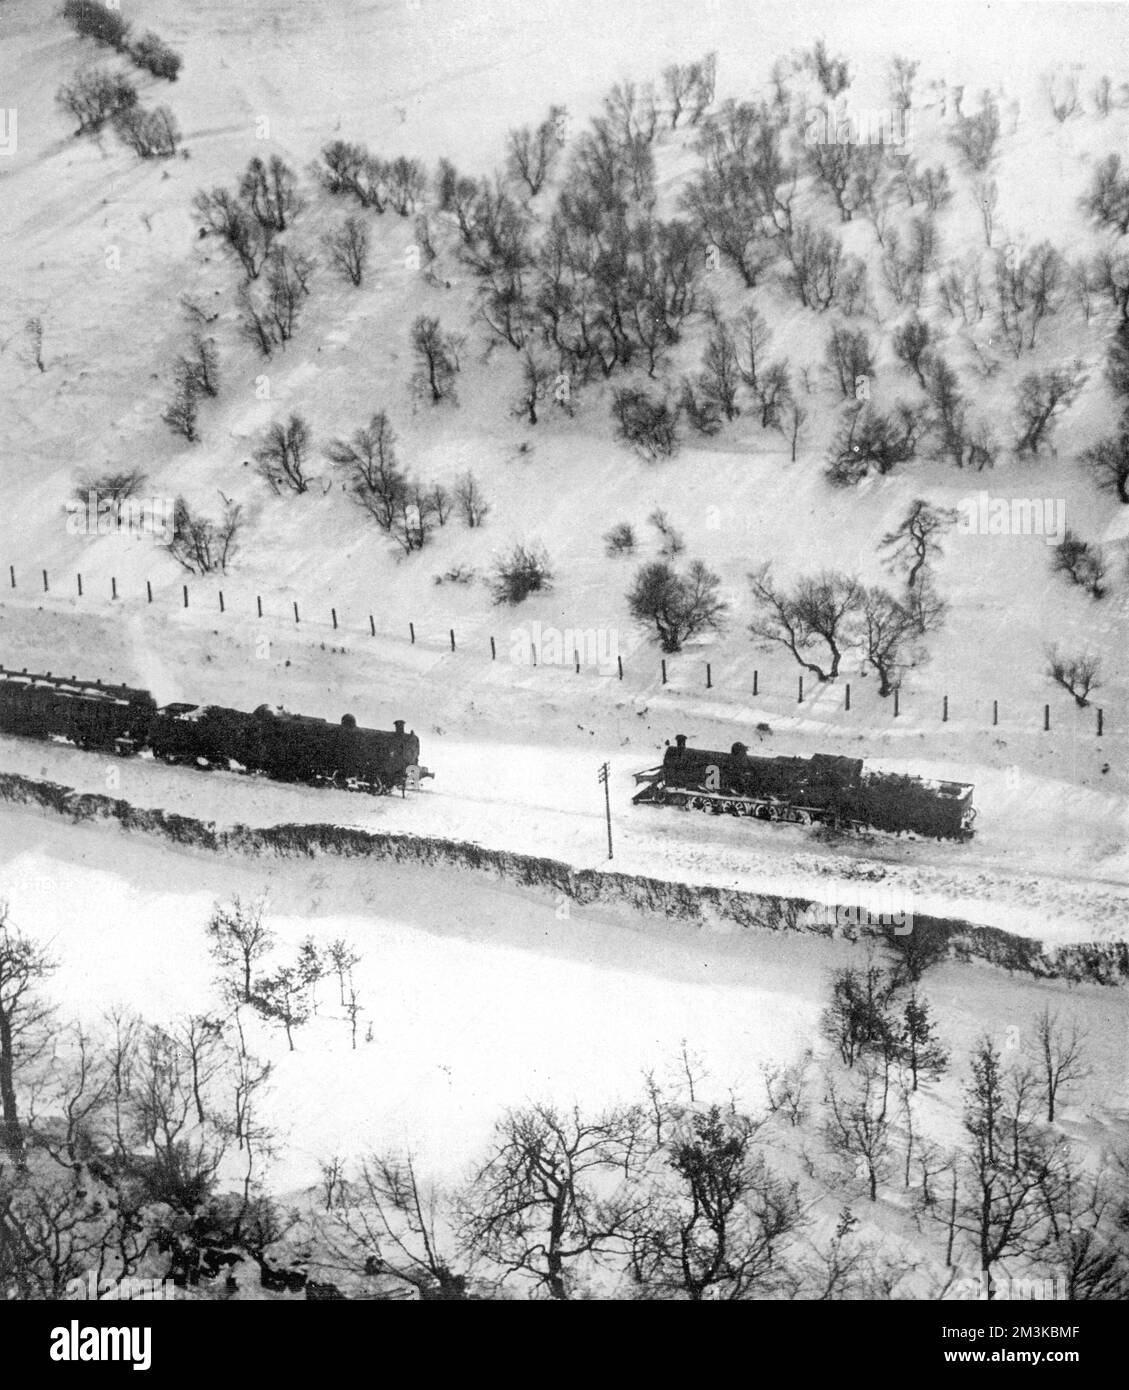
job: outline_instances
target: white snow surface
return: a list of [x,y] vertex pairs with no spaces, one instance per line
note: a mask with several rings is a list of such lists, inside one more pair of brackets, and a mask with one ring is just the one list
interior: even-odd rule
[[[417,796],[376,800],[0,738],[0,768],[230,825],[309,820],[463,839],[605,867],[601,762],[611,762],[616,870],[858,903],[868,884],[907,897],[910,909],[998,925],[1050,943],[1124,937],[1129,876],[1129,729],[1124,518],[1077,465],[1077,455],[1117,418],[1102,378],[1108,311],[1086,324],[1073,305],[1044,326],[1039,351],[980,381],[967,342],[931,301],[925,307],[983,415],[1006,439],[1017,375],[1079,355],[1091,378],[1047,456],[969,476],[925,459],[853,491],[831,491],[822,472],[836,401],[820,377],[827,326],[772,282],[750,294],[726,271],[715,288],[728,313],[755,302],[772,327],[774,352],[814,371],[813,425],[795,460],[747,414],[715,440],[689,439],[676,459],[649,465],[613,442],[604,388],[582,391],[576,418],[515,419],[516,356],[486,346],[450,228],[437,220],[438,283],[405,270],[411,220],[374,218],[371,275],[358,292],[321,270],[295,340],[266,364],[236,333],[233,270],[212,239],[198,240],[190,206],[197,189],[231,184],[253,154],[280,154],[302,172],[333,137],[488,174],[501,163],[506,131],[564,103],[580,125],[612,82],[719,50],[718,97],[759,98],[774,60],[821,34],[853,60],[858,102],[882,106],[882,69],[892,51],[921,59],[918,161],[949,165],[957,192],[937,223],[945,261],[983,249],[978,216],[928,85],[934,79],[1001,91],[998,239],[1049,237],[1071,258],[1101,244],[1077,206],[1094,162],[1127,144],[1129,111],[1053,122],[1039,87],[1046,71],[1076,71],[1083,92],[1126,51],[1125,8],[1114,5],[745,4],[743,0],[375,0],[147,1],[142,19],[186,57],[176,85],[142,82],[145,103],[168,102],[183,129],[188,159],[140,163],[112,138],[76,141],[53,96],[79,65],[104,59],[66,29],[55,0],[7,0],[0,8],[0,108],[18,110],[18,147],[0,166],[0,663],[148,686],[159,700],[186,699],[414,726],[436,778]],[[290,1055],[274,1033],[261,1041],[277,1065],[272,1118],[287,1139],[273,1180],[279,1189],[314,1180],[317,1158],[407,1142],[452,1174],[477,1150],[499,1109],[525,1099],[622,1097],[687,1038],[717,1082],[759,1102],[758,1066],[812,1044],[828,968],[849,958],[846,943],[720,931],[571,907],[474,878],[363,862],[225,861],[5,807],[0,886],[20,924],[55,941],[60,999],[90,1017],[121,1000],[158,1019],[207,1005],[212,987],[202,931],[213,900],[266,891],[282,937],[354,938],[365,954],[360,985],[374,1039],[353,1050],[330,1001]],[[769,558],[786,577],[826,565],[889,583],[877,546],[917,495],[947,506],[983,489],[995,496],[1063,499],[1070,528],[1102,544],[1113,579],[1100,605],[1050,575],[1044,537],[950,536],[937,569],[950,620],[907,681],[898,718],[851,657],[840,681],[797,698],[795,663],[750,641],[747,570]],[[676,731],[707,747],[853,754],[878,767],[973,782],[980,815],[971,845],[871,839],[825,846],[805,832],[630,807],[631,773],[654,764]],[[319,447],[382,408],[392,416],[404,465],[431,483],[474,469],[493,508],[479,531],[449,523],[425,552],[402,561],[347,502],[327,466],[308,496],[273,498],[245,463],[264,424],[295,409],[308,417]],[[1093,1098],[1125,1105],[1125,992],[1041,983],[955,963],[930,972],[929,993],[954,1054],[981,1032],[1020,1027],[1047,1000],[1092,1026],[1096,1080],[1067,1118],[1097,1134]],[[223,580],[189,578],[151,541],[67,535],[63,511],[78,469],[144,468],[150,490],[215,511],[222,493],[245,506],[242,550]],[[721,578],[733,611],[728,631],[670,658],[663,686],[656,647],[628,619],[624,597],[634,565],[656,550],[646,517],[659,506]],[[182,291],[216,312],[223,389],[201,412],[201,443],[185,446],[161,424],[171,361],[183,345]],[[428,412],[410,398],[407,326],[421,312],[471,336],[455,409]],[[518,663],[534,624],[615,634],[626,677]],[[494,609],[482,580],[499,550],[539,538],[551,553],[555,587],[514,610]],[[1105,730],[1045,679],[1043,651],[1052,641],[1102,656]],[[659,146],[660,213],[670,216],[694,159],[689,131]],[[342,212],[303,175],[308,204],[294,236],[310,247]],[[875,392],[886,404],[915,394],[883,341]],[[642,538],[636,560],[608,560],[601,536],[624,519]],[[24,323],[35,314],[44,324],[44,372],[27,361]],[[873,230],[862,217],[836,231],[874,263]],[[700,331],[676,352],[670,378],[698,369]],[[827,201],[804,191],[804,212],[832,225]],[[955,1114],[956,1074],[941,1087]]]

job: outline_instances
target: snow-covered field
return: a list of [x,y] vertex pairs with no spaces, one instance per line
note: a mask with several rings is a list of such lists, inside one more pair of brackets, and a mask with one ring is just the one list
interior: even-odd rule
[[[643,1071],[670,1069],[684,1040],[706,1065],[711,1093],[762,1103],[760,1067],[821,1046],[817,1028],[829,970],[857,958],[859,948],[821,938],[700,928],[634,913],[594,910],[465,875],[351,861],[232,863],[133,840],[106,828],[64,826],[47,817],[6,813],[0,879],[16,920],[50,944],[62,965],[51,990],[67,1012],[92,1025],[117,1004],[156,1018],[175,1019],[217,1004],[203,928],[215,899],[263,897],[283,949],[310,933],[321,946],[344,936],[364,955],[356,973],[362,1011],[356,1052],[331,979],[321,986],[321,1015],[296,1034],[296,1052],[288,1053],[281,1033],[255,1024],[254,1042],[276,1065],[266,1119],[280,1138],[270,1183],[286,1190],[316,1182],[319,1160],[410,1145],[427,1170],[457,1179],[485,1145],[494,1119],[508,1106],[549,1099],[591,1107],[640,1095]],[[1047,1003],[1089,1027],[1096,1082],[1076,1097],[1068,1122],[1085,1127],[1098,1100],[1113,1115],[1129,1102],[1124,1060],[1129,1038],[1129,1002],[1123,990],[1016,979],[993,969],[953,965],[932,970],[927,987],[946,1038],[961,1052],[984,1030],[1001,1042]],[[954,1076],[936,1089],[947,1102],[958,1090]]]

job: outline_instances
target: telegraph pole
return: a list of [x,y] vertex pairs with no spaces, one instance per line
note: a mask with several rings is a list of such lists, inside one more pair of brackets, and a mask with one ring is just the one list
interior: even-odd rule
[[610,804],[609,765],[606,761],[601,767],[598,774],[598,779],[605,787],[605,797],[608,845],[608,860],[613,859],[613,849]]

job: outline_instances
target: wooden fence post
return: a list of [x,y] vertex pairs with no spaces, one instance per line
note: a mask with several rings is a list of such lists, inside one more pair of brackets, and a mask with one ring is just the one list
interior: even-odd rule
[[1098,707],[1096,712],[1097,714],[1097,737],[1103,737],[1103,711],[1101,707]]
[[221,614],[225,613],[225,608],[223,590],[218,590],[219,606]]
[[942,722],[948,722],[948,695],[943,695],[943,703]]
[[112,587],[112,600],[117,600],[117,595],[116,578],[112,577],[111,581]]
[[331,607],[331,613],[333,630],[337,630],[338,625],[337,618],[336,609]]
[[993,726],[998,726],[998,699],[993,699],[993,709],[992,722]]
[[664,686],[667,682],[667,675],[666,662],[665,658],[661,658],[661,681]]
[[454,629],[449,629],[450,643],[450,648],[453,653],[456,649],[455,636]]
[[374,638],[376,634],[375,631],[375,627],[374,618],[372,614],[369,615],[370,623],[370,633]]
[[147,580],[146,582],[147,592],[147,601],[152,604],[153,598],[152,592],[151,581]]
[[1044,730],[1045,732],[1050,730],[1050,707],[1048,703],[1044,707]]
[[706,686],[707,690],[712,688],[712,680],[711,665],[708,661],[706,664]]
[[83,596],[82,578],[81,573],[76,574],[77,584],[77,590],[79,598]]
[[622,656],[617,654],[618,680],[623,681],[623,667]]
[[414,623],[409,622],[410,638],[411,644],[415,645],[415,636]]
[[49,589],[48,580],[48,574],[46,569],[42,570],[44,590],[47,593]]
[[298,604],[297,601],[293,601],[293,606],[295,622],[297,625],[300,621]]
[[260,620],[263,616],[262,607],[262,603],[261,596],[257,596],[257,615]]
[[753,695],[758,696],[758,690],[759,672],[755,668],[753,676]]
[[9,565],[10,575],[10,582],[12,590],[16,588],[16,580],[14,570],[14,565]]
[[894,707],[893,712],[895,717],[899,717],[899,688],[895,686],[894,693]]
[[491,660],[496,660],[496,650],[495,639],[492,635],[490,638]]
[[803,689],[803,677],[801,674],[798,678],[798,703],[802,703],[804,698]]
[[187,585],[183,585],[183,606],[187,609],[189,605],[188,589]]
[[845,687],[845,711],[849,712],[851,704],[851,688],[850,683],[847,683]]
[[574,657],[575,673],[580,674],[580,660],[578,650],[574,649]]

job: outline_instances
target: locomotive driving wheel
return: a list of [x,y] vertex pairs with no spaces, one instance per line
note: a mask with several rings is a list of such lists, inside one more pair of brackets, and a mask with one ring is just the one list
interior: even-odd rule
[[383,780],[380,775],[374,773],[370,783],[370,790],[372,795],[384,795],[387,789]]

